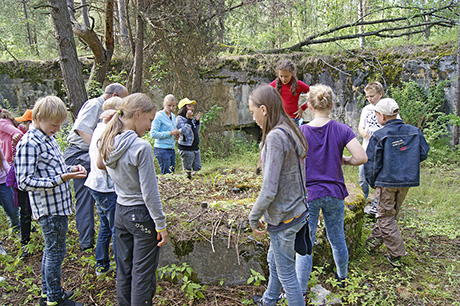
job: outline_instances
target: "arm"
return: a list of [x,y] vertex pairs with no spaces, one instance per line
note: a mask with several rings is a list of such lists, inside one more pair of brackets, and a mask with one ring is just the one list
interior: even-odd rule
[[364,164],[364,168],[366,180],[372,188],[375,188],[375,182],[378,175],[382,168],[383,164],[383,148],[381,142],[377,140],[374,136],[369,139],[369,144],[366,151],[368,158],[368,162]]
[[276,197],[278,190],[281,170],[285,153],[285,151],[280,140],[281,135],[270,135],[269,140],[268,138],[263,149],[264,159],[263,175],[263,183],[258,197],[249,215],[249,220],[252,230],[257,229],[260,219]]
[[90,145],[92,136],[92,134],[88,133],[75,129],[75,132],[80,135],[80,136],[83,140],[83,141],[89,145]]
[[157,183],[157,178],[155,172],[153,154],[150,144],[146,143],[139,151],[137,155],[137,166],[138,170],[140,187],[143,199],[155,224],[155,228],[157,232],[162,233],[166,228],[166,218],[163,210]]
[[162,119],[159,117],[163,115],[161,113],[157,113],[156,117],[155,118],[152,123],[150,134],[152,138],[159,139],[163,139],[171,137],[173,135],[177,135],[180,133],[178,129],[174,129],[170,131],[162,131],[161,127],[162,125]]
[[192,128],[191,126],[192,122],[191,120],[193,119],[188,119],[182,116],[177,116],[176,121],[177,129],[181,130],[181,134],[184,135],[189,135],[191,132],[192,134]]
[[351,153],[351,156],[343,156],[343,164],[345,165],[349,165],[358,166],[367,162],[368,158],[366,153],[359,142],[358,141],[355,136],[351,141],[348,142],[346,146],[347,150]]
[[429,150],[430,148],[426,140],[421,131],[419,131],[420,139],[420,143],[421,147],[420,152],[420,161],[423,161],[427,159]]
[[4,119],[0,124],[0,128],[2,131],[3,132],[9,135],[13,138],[13,140],[19,141],[19,140],[23,135],[24,134],[21,130],[17,128],[7,119]]

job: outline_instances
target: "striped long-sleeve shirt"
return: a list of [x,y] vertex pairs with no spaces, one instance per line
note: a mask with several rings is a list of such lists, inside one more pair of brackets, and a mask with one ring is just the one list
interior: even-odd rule
[[65,216],[72,214],[72,204],[70,183],[62,180],[62,174],[72,171],[70,166],[65,165],[63,154],[54,137],[49,137],[37,128],[31,126],[29,131],[24,135],[18,144],[15,162],[16,176],[19,188],[29,192],[29,195],[33,218],[36,219],[46,215],[52,215]]

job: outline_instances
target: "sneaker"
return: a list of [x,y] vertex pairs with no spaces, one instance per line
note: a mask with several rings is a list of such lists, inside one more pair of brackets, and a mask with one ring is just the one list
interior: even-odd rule
[[344,278],[340,278],[336,272],[334,275],[334,276],[337,281],[338,281],[338,285],[336,285],[340,288],[345,288],[346,284],[346,277]]
[[369,213],[371,215],[376,215],[378,211],[377,210],[377,199],[374,199],[372,203],[372,207],[370,208]]
[[252,296],[252,300],[254,304],[254,305],[261,306],[265,305],[264,304],[262,298],[262,296],[258,295],[254,295]]
[[22,254],[20,256],[21,260],[22,259],[29,257],[30,254],[29,254],[27,245],[22,245]]
[[96,267],[96,276],[100,276],[108,273],[114,270],[112,266],[110,264],[108,268],[105,268],[101,266]]
[[5,256],[7,255],[7,253],[5,249],[3,247],[1,243],[0,244],[0,255]]
[[[65,301],[69,300],[74,297],[74,292],[72,291],[66,291],[61,299],[63,301]],[[47,299],[46,295],[42,294],[40,297],[39,304],[41,306],[47,306]],[[50,304],[53,305],[63,305],[61,304]],[[65,303],[64,305],[66,305]]]
[[392,255],[388,255],[387,258],[389,262],[390,262],[393,267],[402,267],[401,256],[395,257],[390,256]]
[[0,276],[0,282],[2,282],[6,280],[4,277]]

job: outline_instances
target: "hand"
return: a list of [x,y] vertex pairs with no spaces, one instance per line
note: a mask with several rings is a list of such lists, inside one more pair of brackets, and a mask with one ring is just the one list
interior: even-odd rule
[[367,132],[364,137],[364,139],[365,139],[369,140],[371,136],[371,134],[370,136]]
[[197,121],[199,121],[201,117],[202,113],[201,115],[201,112],[200,112],[196,114],[195,119]]
[[261,220],[260,219],[258,225],[260,228],[261,229],[257,228],[252,228],[252,231],[258,236],[263,236],[265,233],[265,226]]
[[168,239],[168,234],[167,230],[163,230],[165,231],[158,232],[157,235],[157,240],[159,241],[157,245],[159,247],[160,247],[166,244]]
[[297,116],[294,118],[298,119],[302,117],[303,113],[304,112],[302,108],[299,108],[298,111],[294,112],[294,116],[295,115]]
[[112,118],[117,111],[112,109],[111,109],[104,111],[100,116],[100,118],[104,123],[108,123]]
[[12,141],[13,143],[17,143],[22,137],[22,134],[18,133],[14,134],[12,137]]
[[188,110],[186,114],[186,118],[188,119],[192,119],[193,115],[193,111],[192,110]]
[[174,136],[173,135],[175,136],[180,135],[180,130],[176,129],[170,131],[170,136]]

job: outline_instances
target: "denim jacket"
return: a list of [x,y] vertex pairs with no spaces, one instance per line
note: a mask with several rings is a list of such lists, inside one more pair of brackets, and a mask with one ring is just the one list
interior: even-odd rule
[[428,157],[429,146],[420,130],[412,125],[404,124],[402,120],[398,119],[388,120],[385,126],[374,133],[369,142],[366,152],[368,156],[368,161],[364,166],[365,173],[367,181],[372,188],[376,186],[383,187],[413,187],[419,185],[420,163]]
[[200,130],[200,123],[193,119],[188,119],[182,116],[178,115],[176,118],[176,123],[177,129],[181,130],[180,138],[179,136],[178,142],[180,145],[187,146],[191,146],[193,142],[194,138],[194,135],[192,129],[192,125],[196,127],[198,133]]

